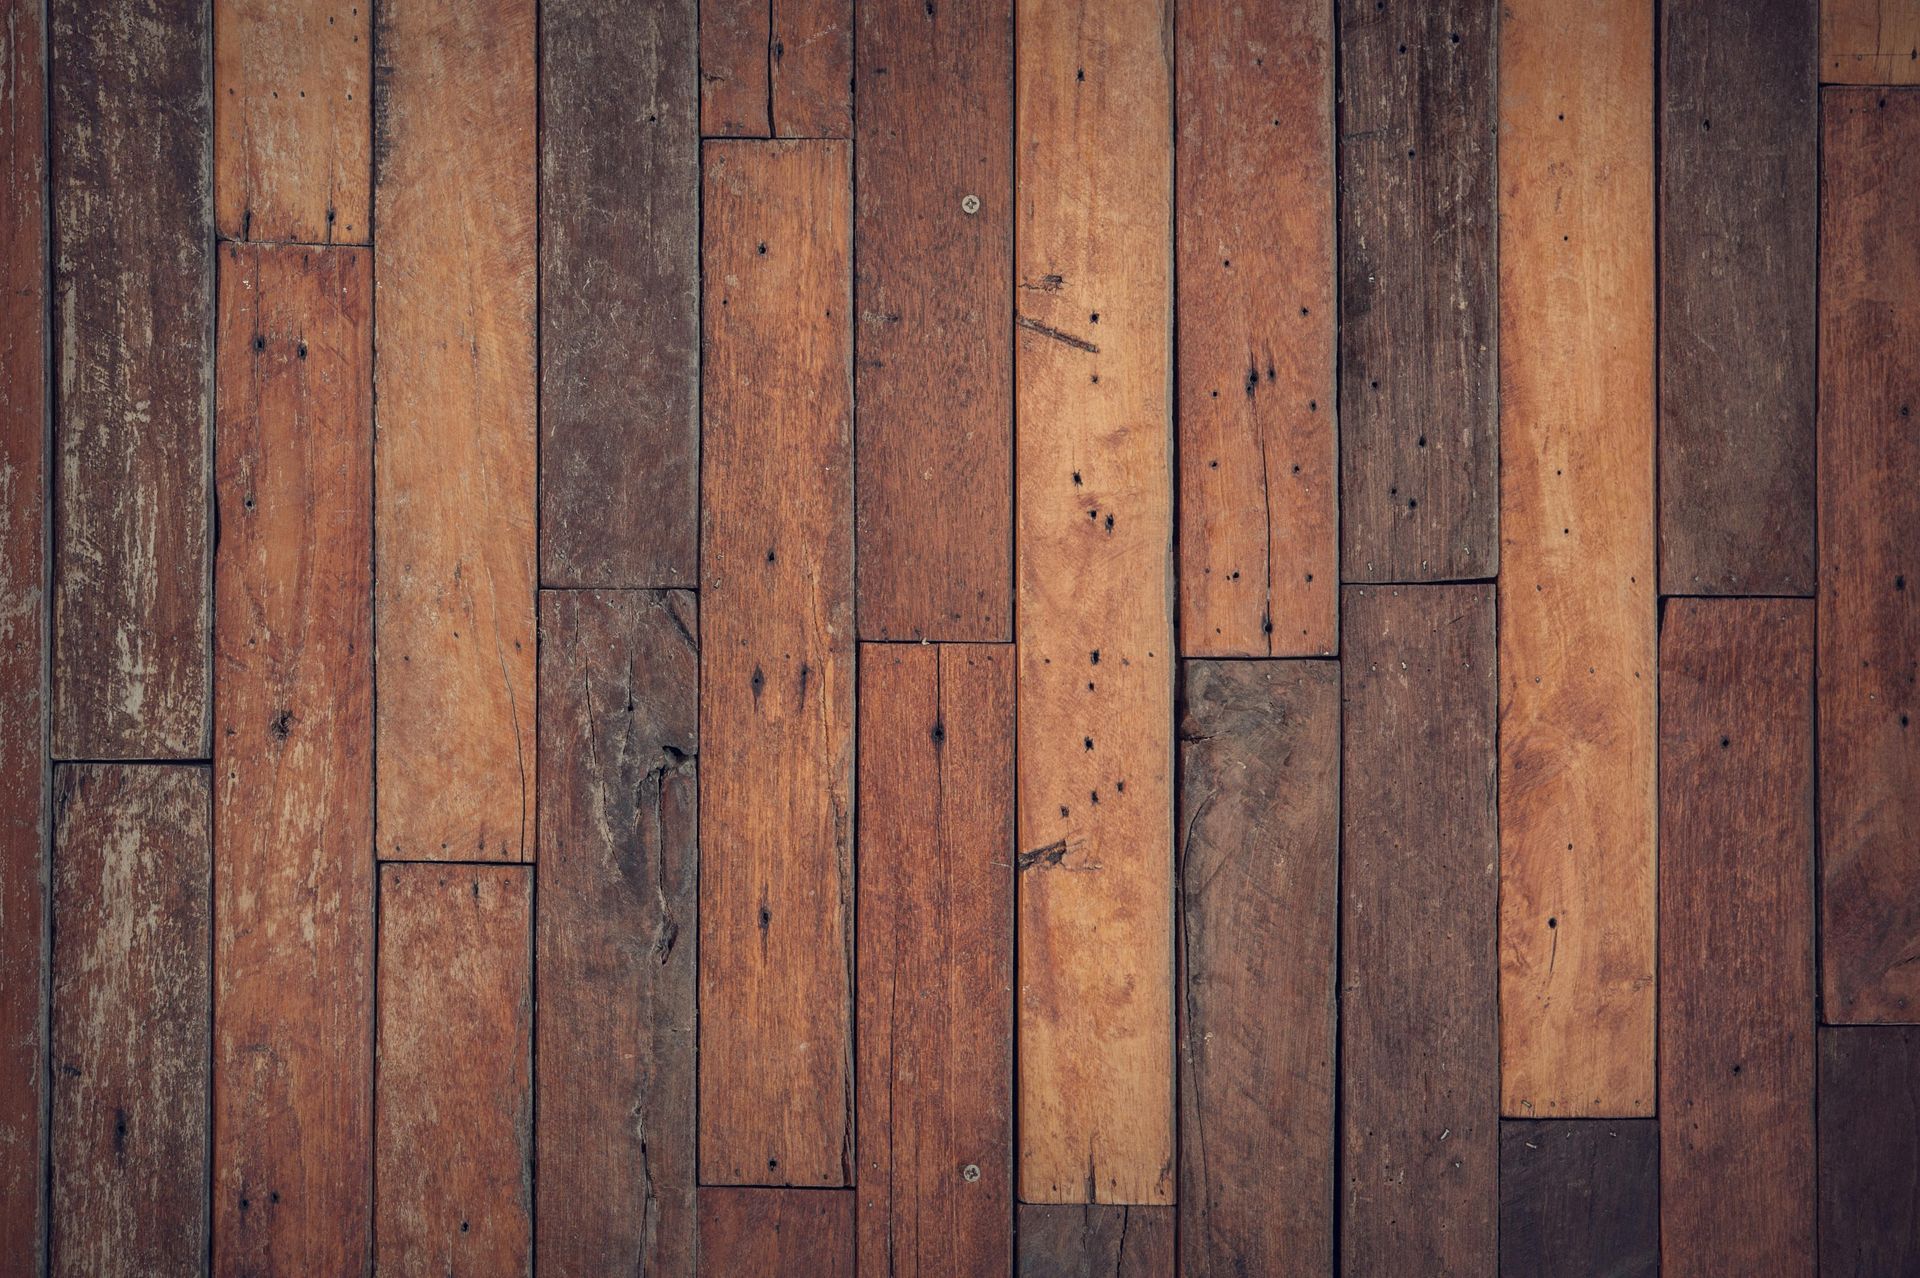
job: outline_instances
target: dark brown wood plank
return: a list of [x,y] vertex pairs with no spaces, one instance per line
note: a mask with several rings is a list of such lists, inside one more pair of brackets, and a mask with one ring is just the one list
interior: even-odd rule
[[697,864],[697,613],[691,591],[544,593],[539,740],[542,753],[537,939],[538,999],[537,1268],[548,1273],[691,1275],[695,1252],[695,967]]
[[[1508,1120],[1501,1123],[1500,1273],[1515,1278],[1553,1275],[1557,1278],[1654,1278],[1660,1266],[1659,1137],[1656,1120]],[[1724,1170],[1715,1184],[1727,1183]]]
[[1175,1207],[1150,1205],[1087,1204],[1083,1205],[1021,1205],[1018,1218],[1017,1278],[1171,1278],[1175,1271]]
[[615,0],[551,0],[541,7],[541,384],[540,531],[542,584],[553,586],[671,587],[695,584],[698,552],[699,196],[696,0],[640,8]]
[[1342,1058],[1342,1272],[1487,1273],[1496,1261],[1499,1071],[1496,1020],[1495,652],[1493,588],[1478,585],[1346,589],[1344,601],[1343,704]]
[[1179,857],[1181,965],[1181,1248],[1186,1273],[1331,1272],[1333,1266],[1336,922],[1339,853],[1340,673],[1334,662],[1190,661],[1184,664],[1184,706],[1180,723],[1181,811]]
[[699,0],[699,58],[701,134],[710,137],[768,137],[771,132],[771,94],[768,62],[772,5],[766,0]]
[[921,0],[889,0],[861,5],[856,236],[861,247],[856,278],[859,627],[863,638],[997,641],[1011,638],[1012,552],[1012,20],[1009,0],[930,8]]
[[59,374],[55,436],[52,707],[54,755],[63,758],[205,758],[209,751],[211,501],[209,472],[213,279],[208,0],[129,0],[110,21],[90,4],[56,0],[51,6],[54,355]]
[[1689,0],[1662,5],[1659,395],[1660,589],[1667,594],[1812,594],[1814,585],[1814,371],[1817,187],[1816,0]]
[[1450,0],[1416,5],[1340,0],[1341,378],[1341,495],[1343,579],[1350,581],[1419,581],[1490,577],[1498,564],[1499,434],[1496,410],[1496,310],[1495,161],[1496,7],[1492,0]]
[[202,1272],[207,1254],[208,1173],[210,777],[200,765],[63,765],[54,776],[54,894],[50,1274],[78,1278],[129,1278]]
[[1014,805],[1014,655],[1003,645],[866,645],[861,652],[860,684],[858,1121],[859,1249],[863,1273],[893,1276],[1006,1275],[1012,1261],[1012,1172]]
[[1823,91],[1819,453],[1819,737],[1823,1016],[1834,1023],[1920,1020],[1920,895],[1912,889],[1920,870],[1920,534],[1920,435],[1913,423],[1920,406],[1920,200],[1920,89],[1831,89]]
[[1863,1278],[1920,1271],[1920,1026],[1823,1028],[1819,1031],[1818,1156],[1820,1274]]
[[824,1278],[845,1278],[855,1272],[855,1207],[853,1191],[756,1187],[740,1188],[704,1187],[699,1192],[699,1238],[703,1275],[802,1274]]
[[1660,1021],[1661,1204],[1664,1266],[1670,1272],[1811,1273],[1814,1259],[1813,606],[1800,601],[1676,599],[1665,607],[1660,642]]

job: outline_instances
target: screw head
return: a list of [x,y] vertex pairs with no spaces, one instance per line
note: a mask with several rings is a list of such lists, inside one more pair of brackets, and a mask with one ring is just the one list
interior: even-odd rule
[[981,207],[981,202],[978,196],[973,194],[969,194],[964,196],[961,202],[962,211],[969,215],[977,214]]
[[978,1166],[974,1164],[968,1164],[962,1170],[962,1179],[968,1183],[977,1182],[980,1178],[981,1172]]

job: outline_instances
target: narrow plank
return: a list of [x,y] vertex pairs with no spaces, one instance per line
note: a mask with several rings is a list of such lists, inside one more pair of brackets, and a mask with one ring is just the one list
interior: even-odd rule
[[381,855],[409,859],[525,861],[533,855],[536,526],[535,281],[535,25],[533,0],[395,0],[379,7],[380,93],[377,103],[377,375],[378,847]]
[[1820,79],[1825,82],[1879,85],[1908,85],[1920,83],[1920,4],[1913,0],[1821,0]]
[[1017,1278],[1170,1278],[1175,1272],[1175,1210],[1169,1205],[1024,1205],[1019,1209]]
[[857,365],[858,615],[862,638],[999,641],[1011,638],[1012,402],[1012,28],[1010,0],[930,9],[918,0],[892,0],[859,8],[860,94],[856,236],[862,247],[855,285],[860,347]]
[[1920,91],[1837,89],[1824,92],[1820,401],[1819,765],[1821,790],[1823,1016],[1834,1023],[1920,1020],[1920,900],[1911,889],[1920,865],[1920,755],[1912,722],[1920,713],[1920,590],[1908,590],[1909,579],[1920,585],[1920,503],[1911,478],[1920,471],[1920,436],[1911,428],[1920,377],[1920,211],[1909,193],[1920,188]]
[[1490,1272],[1496,1260],[1499,1086],[1496,1029],[1495,612],[1491,586],[1347,588],[1344,598],[1341,1029],[1341,1269],[1344,1274]]
[[699,57],[701,134],[707,137],[771,137],[771,88],[769,58],[773,2],[769,0],[699,0]]
[[1920,1198],[1913,1187],[1920,1182],[1920,1027],[1823,1028],[1819,1030],[1818,1157],[1820,1272],[1827,1275],[1872,1275],[1910,1273],[1920,1267]]
[[209,752],[211,507],[210,481],[212,281],[208,0],[136,0],[121,21],[101,21],[92,6],[57,0],[51,6],[52,115],[51,119],[56,397],[53,524],[52,751],[60,758],[206,758]]
[[52,1099],[49,1273],[94,1278],[201,1272],[207,1256],[210,800],[209,771],[197,765],[63,765],[54,776]]
[[1816,0],[1694,0],[1663,5],[1660,213],[1659,586],[1665,594],[1814,594],[1814,389],[1818,112],[1815,59]]
[[1266,1274],[1333,1271],[1336,923],[1339,852],[1340,673],[1332,662],[1187,661],[1180,728],[1181,812],[1179,858],[1182,1003],[1180,1034],[1182,1255],[1188,1274]]
[[1500,1273],[1515,1276],[1550,1274],[1565,1278],[1654,1278],[1660,1267],[1659,1133],[1656,1120],[1511,1120],[1501,1123]]
[[1498,566],[1500,434],[1496,413],[1496,12],[1495,0],[1448,0],[1419,6],[1340,0],[1340,140],[1341,490],[1343,579],[1350,581],[1423,581],[1491,577]]
[[215,204],[219,235],[230,239],[321,244],[369,242],[371,166],[371,5],[353,0],[214,0]]
[[852,776],[854,671],[850,363],[850,156],[844,143],[753,145],[719,142],[706,145],[704,212],[704,375],[701,741],[701,1174],[704,1183],[840,1186],[852,1176]]
[[1327,655],[1337,651],[1338,540],[1335,351],[1336,346],[1332,8],[1302,0],[1246,7],[1210,0],[1180,0],[1177,13],[1178,158],[1177,237],[1181,635],[1183,654],[1205,656]]
[[1652,8],[1639,0],[1515,0],[1502,10],[1500,129],[1502,568],[1499,582],[1501,707],[1501,1008],[1503,1113],[1517,1117],[1646,1116],[1654,1105],[1655,655],[1653,57]]
[[698,621],[692,592],[561,592],[543,595],[540,732],[543,757],[538,868],[538,1098],[537,1269],[560,1274],[692,1274],[695,1251],[695,970],[698,657],[693,638]]
[[858,1016],[858,1225],[860,1272],[875,1276],[1001,1275],[1012,1265],[1013,878],[1014,788],[1014,657],[1007,646],[866,645],[861,651]]
[[1812,602],[1773,600],[1672,600],[1665,609],[1660,645],[1660,1019],[1661,1205],[1664,1267],[1670,1272],[1813,1273],[1814,1263],[1813,661],[1814,621]]
[[1167,1203],[1173,1201],[1172,804],[1171,428],[1170,423],[1171,89],[1162,0],[1123,6],[1020,0],[1017,80],[1018,280],[1061,279],[1054,291],[1021,291],[1016,365],[1020,860],[1020,1197],[1033,1202]]
[[773,136],[784,138],[851,138],[853,70],[853,0],[772,0],[769,82]]
[[641,9],[613,0],[551,0],[541,8],[541,401],[540,528],[542,579],[549,586],[689,587],[696,581],[698,548],[699,186],[696,0]]
[[219,370],[216,487],[222,519],[216,563],[215,914],[214,1268],[220,1272],[344,1272],[364,1267],[370,1248],[370,1080],[373,1017],[372,718],[372,260],[366,250],[226,244],[221,249],[217,346]]
[[503,1275],[531,1273],[531,875],[525,866],[391,864],[380,868],[378,1081],[375,1090],[375,1268],[382,1273],[413,1275],[466,1273]]
[[715,1274],[805,1274],[828,1278],[851,1276],[855,1270],[855,1205],[853,1191],[758,1187],[702,1187],[699,1192],[699,1230],[701,1272]]

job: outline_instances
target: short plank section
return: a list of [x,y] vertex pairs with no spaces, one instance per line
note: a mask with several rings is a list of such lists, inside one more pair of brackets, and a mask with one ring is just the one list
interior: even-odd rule
[[1175,1209],[1169,1205],[1024,1205],[1019,1208],[1017,1278],[1171,1278],[1176,1271]]
[[1905,1274],[1920,1271],[1920,1201],[1913,1189],[1920,1180],[1920,1026],[1819,1029],[1818,1154],[1820,1273],[1835,1275]]
[[1637,0],[1511,0],[1501,28],[1501,277],[1502,555],[1500,581],[1501,773],[1501,1005],[1503,1112],[1515,1117],[1646,1116],[1654,1105],[1655,728],[1653,10]]
[[700,1272],[713,1275],[802,1274],[824,1278],[847,1278],[855,1272],[855,1204],[852,1190],[814,1190],[783,1188],[708,1188],[699,1190]]
[[1660,1260],[1659,1134],[1655,1120],[1557,1120],[1508,1120],[1501,1124],[1500,1274],[1516,1278],[1550,1274],[1560,1278],[1655,1278]]
[[1342,775],[1344,779],[1341,990],[1341,1267],[1343,1273],[1486,1273],[1495,1263],[1498,1206],[1498,1071],[1496,1027],[1495,645],[1493,589],[1474,585],[1347,588],[1344,603]]
[[1920,0],[1822,0],[1820,7],[1820,79],[1824,82],[1873,85],[1920,85]]
[[851,134],[853,15],[849,0],[700,0],[701,132],[708,137],[850,138]]
[[843,142],[761,144],[717,142],[706,145],[704,215],[704,495],[701,720],[701,1169],[704,1183],[838,1186],[852,1183],[852,778],[854,671],[850,363],[850,155]]
[[54,774],[53,982],[50,1273],[58,1278],[126,1278],[203,1272],[207,1254],[208,1126],[210,787],[205,767],[176,765],[68,765]]
[[708,137],[769,137],[771,132],[771,102],[768,60],[772,4],[767,0],[699,0],[699,69],[701,134]]

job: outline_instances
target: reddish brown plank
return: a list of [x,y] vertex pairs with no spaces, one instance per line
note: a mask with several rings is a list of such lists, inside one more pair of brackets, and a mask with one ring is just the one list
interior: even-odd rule
[[766,137],[771,135],[769,62],[768,58],[772,4],[765,0],[699,0],[699,61],[701,134],[710,137]]
[[860,1270],[873,1276],[1005,1275],[1012,1261],[1013,809],[1014,657],[1005,645],[867,645],[860,650],[860,724],[858,1152]]
[[210,798],[208,770],[196,765],[63,765],[54,776],[52,1099],[49,1273],[76,1278],[131,1278],[202,1272],[207,1254]]
[[1920,1272],[1920,1124],[1920,1026],[1830,1027],[1819,1029],[1818,1156],[1820,1274],[1864,1277]]
[[707,1187],[699,1191],[701,1273],[714,1275],[803,1274],[825,1278],[844,1278],[855,1271],[855,1208],[853,1191],[754,1187],[750,1188]]
[[1659,1137],[1655,1120],[1508,1120],[1501,1123],[1500,1273],[1515,1278],[1546,1274],[1561,1278],[1656,1278],[1660,1265]]
[[1175,1209],[1170,1206],[1089,1204],[1081,1205],[1022,1205],[1019,1210],[1017,1278],[1171,1278],[1175,1271]]
[[1920,82],[1920,4],[1913,0],[1822,0],[1820,7],[1820,80],[1850,84],[1912,85]]
[[852,81],[852,4],[846,0],[700,0],[701,132],[708,137],[846,138],[850,136]]

